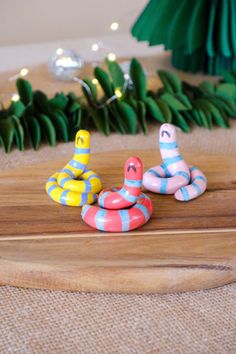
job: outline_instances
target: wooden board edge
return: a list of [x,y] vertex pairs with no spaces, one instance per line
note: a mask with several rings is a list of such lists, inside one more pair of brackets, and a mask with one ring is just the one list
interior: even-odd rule
[[185,292],[210,289],[236,282],[236,273],[235,268],[225,266],[219,267],[200,268],[196,267],[173,269],[174,273],[170,271],[170,267],[147,267],[140,272],[140,269],[135,267],[125,268],[118,267],[114,268],[95,267],[79,268],[75,271],[69,273],[64,270],[46,269],[45,272],[42,266],[38,272],[34,266],[25,265],[20,263],[9,262],[5,263],[0,261],[0,285],[21,287],[25,288],[51,290],[72,291],[98,293],[135,294],[161,294]]
[[24,236],[5,235],[0,237],[0,241],[15,241],[36,240],[45,239],[80,238],[90,238],[111,237],[132,236],[136,237],[150,235],[154,235],[158,236],[163,235],[189,234],[201,234],[205,233],[209,234],[214,233],[236,233],[236,228],[215,228],[217,229],[211,228],[206,229],[190,229],[168,230],[157,230],[139,231],[135,231],[111,233],[97,231],[95,230],[90,232],[86,232],[82,234],[80,233],[74,233],[52,234],[41,234],[43,235],[35,234],[28,234]]

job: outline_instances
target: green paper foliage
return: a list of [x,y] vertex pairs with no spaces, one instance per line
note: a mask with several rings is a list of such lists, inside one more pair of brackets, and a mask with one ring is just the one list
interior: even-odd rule
[[172,62],[175,67],[182,70],[194,72],[203,71],[212,75],[218,75],[222,73],[226,70],[231,71],[236,69],[236,0],[182,0],[178,1],[168,0],[150,0],[146,7],[136,21],[131,30],[132,35],[140,41],[148,41],[150,46],[164,44],[166,50],[172,49]]
[[[20,98],[18,102],[12,102],[8,108],[3,108],[0,112],[0,143],[4,148],[6,152],[10,152],[14,144],[22,152],[26,146],[31,146],[34,150],[38,149],[43,140],[54,147],[57,141],[67,142],[73,140],[76,133],[79,129],[95,129],[107,136],[113,131],[123,134],[135,134],[142,130],[144,134],[148,134],[148,122],[171,123],[180,127],[186,134],[194,124],[210,129],[215,125],[225,128],[229,128],[229,118],[236,118],[236,72],[224,72],[223,77],[216,86],[207,80],[196,86],[183,82],[173,73],[162,70],[157,72],[163,85],[155,92],[147,89],[147,79],[141,63],[135,58],[131,60],[130,71],[130,76],[133,82],[133,86],[127,86],[121,68],[118,63],[106,60],[107,70],[99,67],[94,68],[94,75],[99,82],[102,94],[98,95],[97,88],[91,79],[85,78],[82,87],[83,96],[78,97],[74,92],[64,93],[56,93],[53,98],[48,98],[44,92],[37,90],[33,91],[30,83],[23,79],[17,79],[16,84]],[[122,93],[120,97],[108,103],[106,102],[113,97],[117,89]]]

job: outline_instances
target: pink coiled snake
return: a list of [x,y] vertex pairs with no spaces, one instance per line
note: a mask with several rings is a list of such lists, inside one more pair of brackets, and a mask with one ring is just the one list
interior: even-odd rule
[[180,201],[189,201],[199,196],[205,192],[207,185],[207,180],[205,176],[201,171],[201,170],[194,166],[188,166],[180,153],[178,147],[176,140],[176,127],[170,124],[163,124],[160,129],[159,142],[160,151],[163,162],[163,164],[153,167],[143,174],[143,184],[146,189],[153,192],[163,194],[174,194],[175,198]]
[[83,220],[89,225],[101,231],[116,232],[121,232],[133,230],[145,224],[151,217],[153,209],[150,198],[141,192],[142,185],[143,167],[141,160],[137,157],[130,157],[126,162],[124,168],[125,179],[124,180],[124,184],[122,188],[113,188],[108,190],[104,190],[99,194],[98,201],[99,206],[93,206],[87,205],[83,206],[81,215]]

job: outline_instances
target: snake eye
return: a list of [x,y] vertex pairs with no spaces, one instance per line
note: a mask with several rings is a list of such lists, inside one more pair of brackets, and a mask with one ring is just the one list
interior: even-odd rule
[[133,170],[136,174],[136,167],[132,164],[130,164],[127,169],[128,173],[130,169],[134,169]]
[[77,143],[78,145],[79,141],[81,141],[82,144],[84,144],[84,140],[82,136],[78,136],[76,144]]
[[161,136],[164,137],[165,133],[170,139],[171,135],[168,131],[164,130],[161,132]]

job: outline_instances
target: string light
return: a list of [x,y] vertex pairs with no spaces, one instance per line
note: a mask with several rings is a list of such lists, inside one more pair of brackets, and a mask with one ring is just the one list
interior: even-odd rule
[[28,75],[29,71],[29,69],[25,67],[26,68],[23,68],[16,74],[10,77],[9,77],[8,81],[12,81],[18,79],[19,77],[23,77],[27,75]]
[[97,43],[93,43],[95,44],[92,44],[92,51],[98,51],[99,49],[99,45]]
[[[109,98],[103,103],[101,104],[97,104],[94,100],[92,92],[90,88],[85,81],[77,77],[74,77],[73,80],[74,81],[80,84],[87,92],[91,99],[91,101],[93,105],[96,109],[101,109],[108,105],[114,101],[122,97],[123,91],[124,93],[127,87],[127,81],[125,81],[125,83],[122,89],[115,89],[115,94]],[[94,83],[95,79],[97,84],[98,82],[96,78],[91,81]]]
[[117,98],[121,98],[122,94],[121,90],[119,89],[115,89],[115,94]]
[[23,68],[22,70],[21,68],[20,75],[20,76],[24,77],[25,76],[29,73],[29,69],[27,68]]
[[15,102],[19,101],[20,97],[19,96],[16,92],[15,94],[13,94],[11,99],[14,103]]
[[57,48],[56,53],[57,55],[61,55],[63,53],[63,49],[61,48]]
[[111,22],[110,29],[113,31],[117,31],[119,27],[119,23],[117,22],[113,22],[112,24]]
[[93,84],[96,85],[98,84],[98,80],[95,78],[93,78],[92,81]]
[[111,61],[115,61],[116,59],[116,55],[113,53],[109,53],[108,55],[108,59]]

